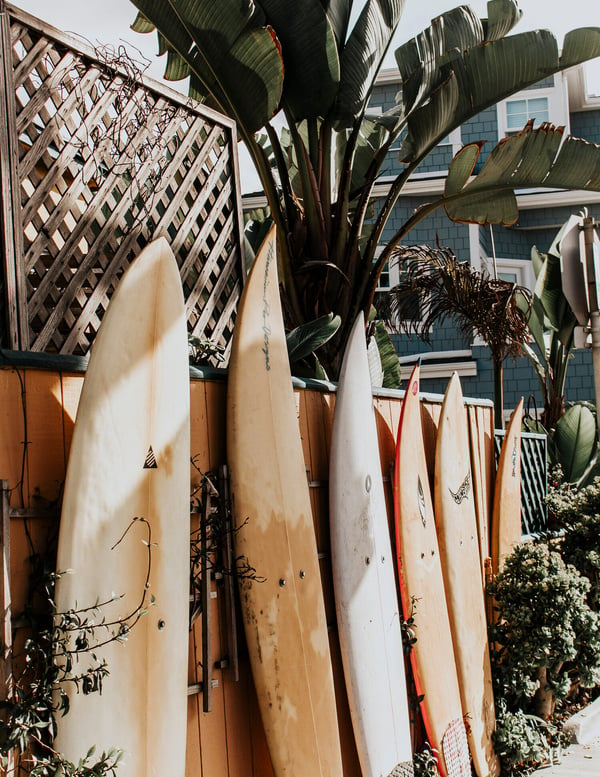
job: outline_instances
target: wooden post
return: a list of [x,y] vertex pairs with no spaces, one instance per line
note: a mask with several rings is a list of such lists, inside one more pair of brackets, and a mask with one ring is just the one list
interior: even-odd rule
[[12,49],[9,14],[4,1],[0,0],[0,216],[2,271],[4,276],[6,321],[8,327],[7,346],[14,350],[29,350],[29,332],[24,285],[25,281],[23,266],[23,234],[21,220],[21,202],[18,159],[18,142],[15,97],[13,81]]

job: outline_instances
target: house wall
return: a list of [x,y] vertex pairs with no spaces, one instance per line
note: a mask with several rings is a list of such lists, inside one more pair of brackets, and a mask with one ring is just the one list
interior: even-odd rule
[[[467,225],[451,222],[441,208],[428,216],[402,240],[402,244],[422,244],[448,246],[460,260],[472,260],[473,256],[503,259],[529,262],[533,245],[543,252],[549,249],[559,229],[573,213],[580,213],[584,205],[565,205],[563,195],[556,203],[533,208],[521,207],[517,222],[508,228],[497,225],[481,227],[473,233]],[[477,376],[463,377],[464,391],[470,395],[491,399],[493,395],[492,367],[488,349],[470,337],[461,334],[455,324],[446,320],[427,334],[430,342],[426,343],[414,335],[392,334],[392,339],[400,357],[439,352],[443,362],[443,351],[472,350],[470,361],[476,361]],[[461,144],[484,141],[474,172],[478,173],[499,139],[499,112],[503,107],[493,105],[463,124],[460,129]],[[539,408],[541,397],[535,372],[528,360],[524,357],[505,361],[505,410],[515,406],[521,396],[527,398],[532,395]],[[567,400],[595,400],[591,354],[590,350],[575,351],[569,365],[566,392]],[[438,195],[425,196],[401,195],[383,234],[382,243],[386,244],[406,222],[418,207]],[[573,111],[568,117],[570,135],[600,144],[600,110],[586,110]],[[417,174],[437,172],[444,177],[452,157],[452,146],[441,145],[431,153],[417,170]],[[385,83],[374,90],[371,105],[380,105],[383,111],[393,107],[397,86],[392,83]],[[526,90],[535,96],[535,89],[555,89],[554,95],[565,95],[567,80],[558,74],[544,80]],[[442,394],[449,378],[449,370],[447,377],[421,378],[424,390]],[[382,179],[389,179],[400,171],[396,152],[389,153],[382,171]],[[588,203],[588,214],[600,221],[600,204]],[[567,104],[565,97],[551,101],[551,111]],[[564,118],[550,116],[550,120],[558,124],[564,123]],[[473,234],[478,236],[478,245],[472,245]],[[408,378],[408,368],[403,371]]]

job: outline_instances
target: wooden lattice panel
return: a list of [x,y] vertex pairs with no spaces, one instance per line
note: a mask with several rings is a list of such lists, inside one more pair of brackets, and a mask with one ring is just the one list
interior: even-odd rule
[[83,45],[10,7],[10,43],[4,45],[5,59],[12,59],[12,87],[5,90],[15,98],[15,139],[20,207],[20,233],[23,237],[22,254],[15,259],[22,317],[28,319],[21,349],[57,353],[87,354],[114,288],[126,267],[148,241],[159,235],[166,235],[178,259],[186,301],[189,332],[228,351],[241,283],[241,220],[234,125],[226,119],[146,79],[121,56],[118,61]]

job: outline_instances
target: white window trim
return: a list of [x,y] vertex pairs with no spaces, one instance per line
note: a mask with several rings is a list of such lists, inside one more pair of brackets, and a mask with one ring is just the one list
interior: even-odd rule
[[570,126],[568,104],[568,96],[564,74],[560,73],[553,75],[554,86],[527,89],[512,95],[497,105],[498,139],[503,140],[508,135],[507,103],[521,99],[544,97],[548,98],[548,113],[549,121],[555,125],[566,126],[565,136],[570,132]]
[[[512,259],[496,257],[496,268],[499,273],[504,271],[516,274],[518,284],[534,291],[536,281],[532,263],[530,259]],[[494,273],[494,265],[493,258],[488,256],[487,253],[481,250],[477,253],[478,258],[477,262],[472,261],[472,265],[479,271],[485,270],[492,278]],[[486,344],[480,336],[476,335],[473,341],[473,346],[485,346]]]
[[[472,359],[472,350],[462,350],[460,351],[448,351],[430,352],[414,355],[399,357],[400,366],[411,367],[420,357],[421,361],[420,372],[421,379],[450,378],[455,371],[461,377],[477,377],[477,361]],[[431,360],[445,359],[448,361],[439,361],[435,363],[429,363]]]
[[[516,281],[519,285],[524,286],[532,291],[535,286],[535,275],[533,269],[532,263],[530,259],[512,259],[496,257],[496,268],[498,273],[504,272],[516,274]],[[488,274],[493,277],[494,269],[493,257],[481,256],[481,267],[487,270]]]

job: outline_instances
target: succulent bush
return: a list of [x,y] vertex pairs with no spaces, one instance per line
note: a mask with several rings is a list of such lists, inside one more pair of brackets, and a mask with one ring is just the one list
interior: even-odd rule
[[591,609],[587,601],[590,581],[573,566],[565,563],[559,553],[551,549],[547,542],[529,542],[515,548],[489,590],[496,600],[498,619],[492,628],[493,656],[497,695],[505,700],[509,712],[521,709],[526,713],[533,713],[544,719],[551,719],[556,703],[565,699],[574,683],[591,688],[600,682],[600,614]]
[[567,483],[560,482],[560,472],[552,481],[552,485],[547,501],[549,518],[553,526],[560,530],[560,535],[554,542],[556,549],[561,555],[565,563],[575,566],[581,574],[588,578],[591,587],[588,596],[588,603],[595,611],[600,611],[600,477],[596,477],[589,486],[577,489]]

